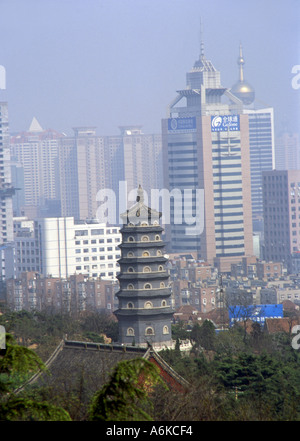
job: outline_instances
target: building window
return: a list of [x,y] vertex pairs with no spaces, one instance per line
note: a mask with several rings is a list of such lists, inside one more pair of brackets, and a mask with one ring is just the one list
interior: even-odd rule
[[163,329],[163,334],[169,334],[169,330],[168,326],[164,326]]
[[163,271],[163,266],[161,264],[158,268],[159,271]]
[[160,288],[165,288],[165,283],[163,282],[160,283]]
[[160,240],[160,236],[158,235],[156,235],[155,238],[156,241],[159,241]]
[[127,253],[127,257],[134,257],[134,253],[130,251],[130,252]]
[[134,242],[135,241],[134,237],[130,236],[128,238],[128,242]]
[[167,304],[166,300],[162,300],[161,305],[162,307],[166,307],[167,305]]
[[141,240],[144,242],[149,241],[149,237],[147,236],[142,236]]
[[131,267],[129,267],[127,271],[128,272],[132,272],[130,273],[134,272],[134,269]]
[[144,285],[144,289],[151,289],[152,287],[150,283],[147,283]]
[[161,250],[157,250],[157,256],[162,256],[162,254]]
[[134,286],[132,284],[128,284],[127,289],[132,290],[130,289],[134,289]]
[[143,272],[146,273],[147,273],[151,272],[151,268],[147,266],[143,268]]
[[148,251],[144,251],[142,255],[142,257],[149,257],[150,255]]
[[148,309],[153,308],[153,306],[152,302],[148,301],[146,303],[145,301],[144,308]]
[[132,309],[133,307],[134,306],[132,302],[130,302],[127,304],[127,308]]

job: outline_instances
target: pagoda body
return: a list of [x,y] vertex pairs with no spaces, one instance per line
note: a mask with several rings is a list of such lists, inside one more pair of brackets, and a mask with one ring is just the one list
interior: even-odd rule
[[167,259],[164,255],[164,243],[161,237],[163,230],[159,223],[160,213],[144,205],[142,189],[139,187],[136,204],[123,215],[123,226],[121,230],[122,238],[121,248],[120,271],[118,277],[120,288],[117,295],[119,302],[119,309],[115,311],[119,324],[119,342],[125,345],[147,346],[149,344],[156,348],[171,347],[173,344],[171,336],[171,321],[173,313],[171,306],[171,289],[169,285],[169,275],[166,268]]

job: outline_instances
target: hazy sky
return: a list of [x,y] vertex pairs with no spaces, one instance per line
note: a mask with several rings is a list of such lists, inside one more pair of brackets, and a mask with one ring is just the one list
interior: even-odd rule
[[275,108],[275,130],[279,132],[286,121],[290,130],[300,132],[300,89],[292,88],[292,67],[300,64],[300,0],[62,0],[0,0],[0,64],[6,67],[6,91],[0,91],[0,100],[8,101],[11,132],[27,130],[34,115],[43,127],[71,133],[74,126],[97,126],[97,134],[110,135],[119,134],[118,126],[130,124],[142,125],[144,133],[160,133],[161,121],[166,115],[166,108],[176,95],[176,91],[186,86],[186,72],[191,69],[200,52],[200,16],[203,24],[203,36],[206,56],[221,73],[222,86],[230,88],[238,79],[237,59],[240,41],[243,45],[245,61],[245,78],[255,89],[257,98],[261,103]]

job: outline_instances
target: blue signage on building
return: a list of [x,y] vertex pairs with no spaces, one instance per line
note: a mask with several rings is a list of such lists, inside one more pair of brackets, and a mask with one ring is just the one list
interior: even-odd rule
[[186,132],[195,131],[196,129],[196,117],[187,117],[185,118],[172,118],[168,119],[168,131],[171,132],[180,132],[178,131]]
[[237,306],[233,306],[229,307],[229,314],[230,326],[237,322],[248,320],[254,321],[260,323],[264,323],[266,318],[283,318],[283,304],[263,304],[261,305]]
[[219,115],[215,116],[211,116],[211,132],[232,131],[239,131],[240,129],[240,120],[239,115]]

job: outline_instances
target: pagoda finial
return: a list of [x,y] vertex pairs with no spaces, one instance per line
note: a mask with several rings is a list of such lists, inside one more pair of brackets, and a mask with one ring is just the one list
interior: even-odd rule
[[142,203],[144,202],[144,193],[142,188],[140,184],[139,185],[137,192],[137,196],[136,201]]

